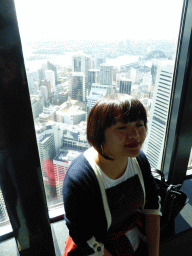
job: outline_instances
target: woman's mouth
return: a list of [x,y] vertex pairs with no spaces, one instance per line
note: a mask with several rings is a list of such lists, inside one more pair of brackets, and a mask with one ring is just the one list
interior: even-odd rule
[[140,142],[133,142],[135,143],[131,143],[127,145],[124,146],[130,148],[135,148],[139,146]]

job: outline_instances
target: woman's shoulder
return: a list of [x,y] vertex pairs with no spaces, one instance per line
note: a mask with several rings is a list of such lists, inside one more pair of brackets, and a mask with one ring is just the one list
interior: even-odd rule
[[92,180],[95,178],[94,175],[94,173],[90,164],[87,160],[84,154],[85,153],[81,153],[80,155],[73,160],[68,168],[68,169],[65,176],[65,180],[68,180],[76,182],[84,182]]

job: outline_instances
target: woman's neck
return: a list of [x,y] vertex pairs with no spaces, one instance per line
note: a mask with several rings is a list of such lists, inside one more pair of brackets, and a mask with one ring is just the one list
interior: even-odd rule
[[95,150],[94,159],[96,163],[107,176],[112,179],[117,179],[119,178],[125,173],[128,162],[128,157],[125,157],[120,159],[108,160],[106,159],[102,156]]

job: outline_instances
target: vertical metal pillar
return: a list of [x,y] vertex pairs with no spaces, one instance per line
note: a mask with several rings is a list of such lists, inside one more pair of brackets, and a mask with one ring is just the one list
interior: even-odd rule
[[0,132],[1,136],[0,145],[0,183],[18,247],[21,255],[49,255],[55,255],[55,253],[49,220],[47,204],[45,195],[42,175],[41,171],[38,151],[29,94],[19,33],[16,16],[15,8],[13,0],[2,0],[0,3]]
[[192,0],[185,0],[183,8],[178,46],[175,66],[175,70],[173,78],[173,87],[171,99],[171,105],[169,113],[168,125],[167,134],[167,141],[163,159],[162,169],[168,177],[168,182],[174,184],[178,183],[182,183],[186,178],[186,174],[192,143],[192,97],[192,33],[191,35],[192,27]]

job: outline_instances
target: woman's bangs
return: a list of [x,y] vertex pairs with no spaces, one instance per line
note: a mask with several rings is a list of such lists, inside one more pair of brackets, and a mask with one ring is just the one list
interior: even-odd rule
[[114,116],[113,124],[116,124],[118,122],[126,123],[131,122],[136,122],[138,120],[143,120],[146,124],[147,119],[146,114],[146,112],[143,106],[144,105],[138,104],[133,104],[132,103],[131,108],[127,106],[124,107],[116,111],[115,115]]

